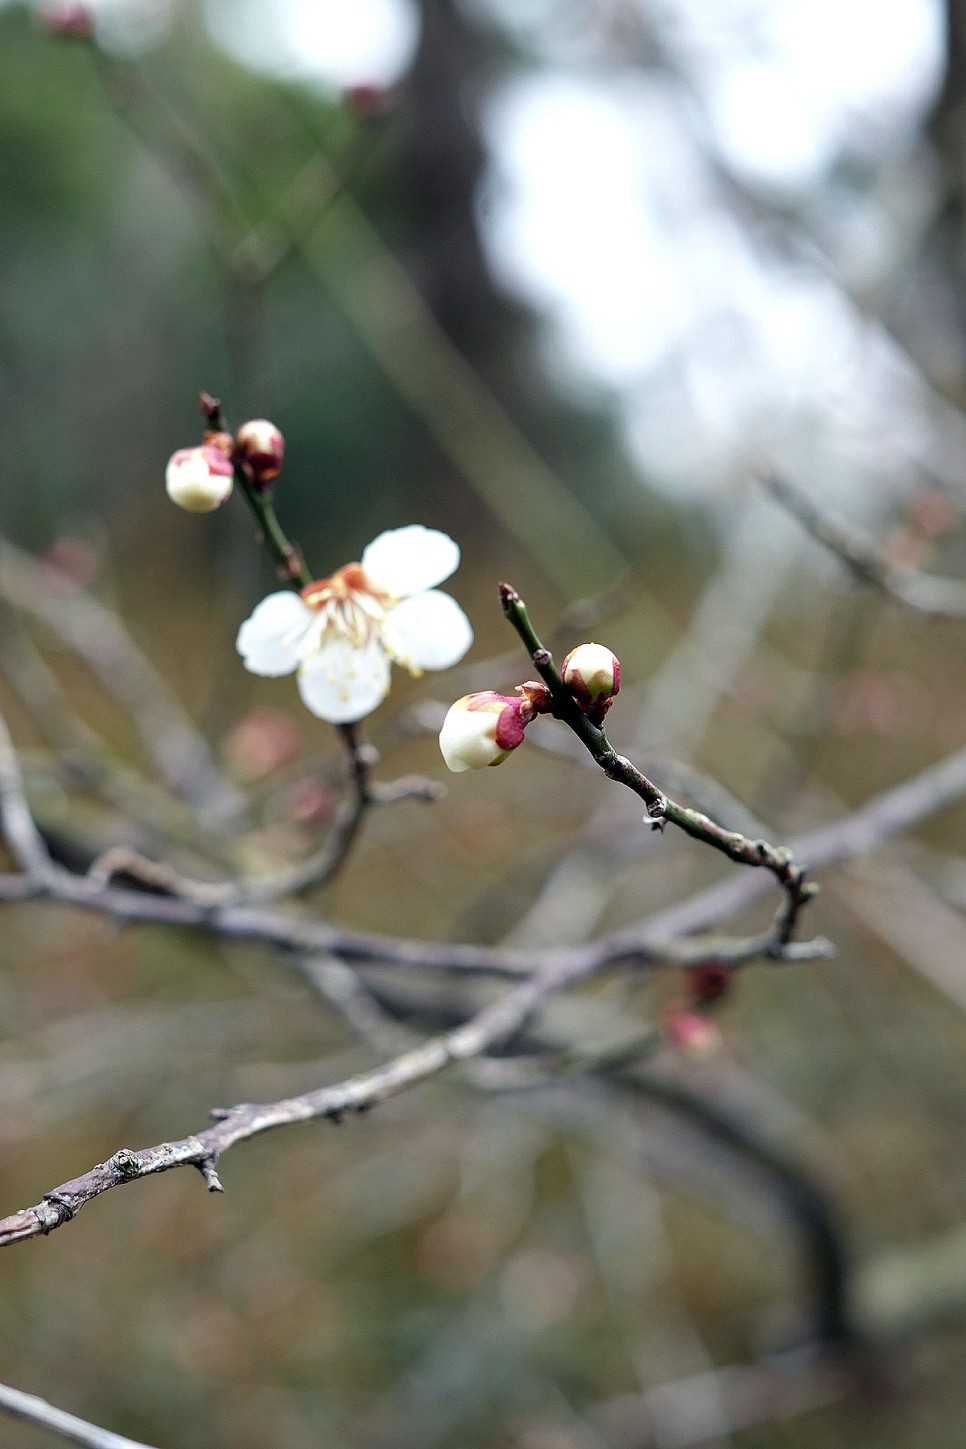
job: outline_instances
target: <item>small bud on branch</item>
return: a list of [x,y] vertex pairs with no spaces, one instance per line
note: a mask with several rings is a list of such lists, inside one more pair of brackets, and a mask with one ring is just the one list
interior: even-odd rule
[[462,697],[451,706],[444,720],[439,737],[440,748],[448,768],[455,773],[501,764],[523,741],[526,727],[536,715],[537,709],[526,695],[516,698],[501,695],[493,691],[482,691]]
[[675,1009],[670,1012],[664,1021],[668,1038],[672,1044],[689,1056],[698,1058],[707,1056],[715,1052],[722,1044],[721,1036],[716,1025],[698,1012],[681,1009]]
[[177,450],[169,460],[166,471],[165,484],[169,498],[180,507],[190,512],[203,513],[213,511],[226,501],[232,491],[234,472],[231,462],[219,447],[205,446]]
[[47,3],[40,6],[37,13],[38,22],[43,30],[52,36],[65,39],[88,40],[93,38],[95,30],[94,17],[88,6],[76,0],[65,0],[65,3]]
[[621,665],[615,654],[606,647],[595,643],[586,643],[578,646],[567,654],[561,667],[561,678],[583,711],[599,722],[610,707],[620,688]]
[[265,419],[255,419],[244,423],[237,431],[234,441],[235,457],[247,470],[256,486],[263,489],[273,482],[280,473],[285,451],[285,443],[282,433],[274,424]]
[[357,83],[346,88],[342,93],[342,102],[345,109],[362,121],[371,123],[383,120],[392,112],[395,102],[394,94],[388,87],[374,83]]

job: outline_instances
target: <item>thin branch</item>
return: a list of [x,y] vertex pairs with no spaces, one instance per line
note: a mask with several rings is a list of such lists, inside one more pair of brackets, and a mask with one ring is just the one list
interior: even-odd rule
[[178,109],[150,82],[143,68],[130,60],[120,61],[108,56],[98,45],[89,49],[99,79],[112,109],[148,154],[166,170],[177,187],[193,201],[203,222],[206,238],[218,262],[231,275],[231,259],[239,242],[249,231],[249,222],[238,203],[230,178],[210,154]]
[[[816,959],[830,949],[821,941],[779,945],[771,932],[737,942],[677,938],[683,933],[708,930],[757,900],[766,889],[758,874],[730,878],[644,921],[563,953],[507,950],[473,944],[421,941],[337,928],[327,922],[248,906],[208,907],[186,899],[103,885],[57,867],[43,879],[27,874],[0,875],[0,900],[14,901],[46,898],[93,910],[122,922],[141,922],[198,929],[230,939],[259,941],[301,953],[328,952],[347,962],[376,963],[517,978],[558,959],[592,959],[601,971],[623,964],[642,971],[660,964],[695,966],[716,953],[737,964],[765,954],[776,960]],[[855,812],[792,841],[793,850],[815,869],[863,854],[966,795],[966,747],[875,798]]]
[[[123,1148],[105,1163],[51,1191],[36,1205],[0,1222],[0,1245],[47,1233],[72,1218],[87,1201],[122,1183],[187,1164],[199,1168],[212,1191],[220,1190],[216,1161],[231,1145],[276,1127],[321,1118],[337,1120],[348,1111],[362,1111],[458,1062],[469,1060],[510,1039],[547,999],[617,962],[653,960],[654,947],[638,933],[616,933],[585,948],[551,954],[547,965],[466,1022],[379,1067],[340,1084],[270,1104],[235,1106],[205,1132],[137,1152]],[[302,922],[265,912],[206,910],[189,901],[103,887],[55,867],[40,874],[0,878],[0,898],[23,899],[45,895],[102,910],[121,919],[201,925],[221,933],[265,939],[303,951],[326,950],[341,960],[404,961],[518,974],[534,964],[533,953],[510,953],[488,948],[394,940],[339,930],[320,922]],[[805,838],[822,864],[861,852],[966,791],[966,754],[965,750],[873,801],[853,815]],[[781,947],[771,931],[744,943],[744,960],[773,951],[806,957],[818,943]],[[15,818],[19,807],[19,771],[6,760],[7,789],[0,792],[0,806],[8,831],[11,801]],[[696,941],[665,942],[664,949],[681,962],[690,950],[693,963],[721,952]]]
[[0,1411],[15,1419],[32,1424],[49,1431],[64,1440],[93,1449],[152,1449],[148,1445],[98,1427],[50,1404],[41,1398],[4,1385],[0,1385]]
[[213,906],[173,895],[151,894],[142,890],[103,885],[56,866],[45,878],[22,874],[0,875],[0,901],[52,900],[94,911],[122,923],[148,923],[201,930],[218,937],[269,944],[300,953],[327,952],[349,962],[413,967],[456,974],[486,975],[514,981],[553,961],[589,963],[595,973],[626,966],[642,972],[665,964],[693,969],[715,958],[738,966],[757,959],[794,962],[828,958],[833,949],[827,939],[782,943],[771,928],[755,936],[673,939],[668,935],[614,934],[564,952],[512,950],[467,943],[440,942],[388,936],[337,927],[326,921],[250,906]]
[[[909,779],[875,797],[853,812],[791,840],[791,848],[796,856],[807,861],[812,871],[858,857],[875,849],[934,814],[966,797],[966,748],[962,748]],[[705,931],[743,910],[767,892],[763,880],[751,874],[725,879],[685,900],[663,910],[644,921],[608,938],[612,946],[621,940],[629,945],[638,940],[651,938],[652,933],[675,936],[683,932]]]
[[819,507],[803,491],[779,474],[769,470],[762,480],[771,495],[804,526],[811,536],[842,560],[855,576],[905,606],[930,617],[960,620],[966,619],[966,584],[958,580],[938,578],[906,565],[899,565],[888,559],[872,538],[859,528],[832,512]]
[[756,1362],[717,1367],[657,1386],[646,1391],[607,1400],[585,1411],[590,1420],[601,1432],[619,1436],[625,1424],[649,1436],[628,1441],[641,1446],[657,1443],[672,1443],[675,1449],[707,1449],[708,1444],[722,1444],[722,1433],[746,1433],[766,1424],[770,1441],[776,1441],[776,1424],[818,1411],[853,1394],[856,1382],[845,1366],[806,1346],[767,1356]]
[[656,829],[669,822],[696,839],[726,854],[732,861],[769,870],[786,891],[787,904],[780,918],[780,939],[790,941],[801,908],[817,892],[817,886],[805,880],[805,869],[795,864],[791,852],[786,847],[776,847],[761,839],[751,840],[738,832],[727,830],[702,813],[672,801],[629,760],[615,751],[603,729],[582,712],[561,678],[552,657],[536,634],[521,596],[509,584],[499,585],[503,612],[527,648],[535,668],[550,690],[554,715],[570,727],[608,777],[626,786],[645,802],[647,818]]
[[155,861],[127,846],[113,846],[91,864],[87,878],[103,886],[119,875],[127,875],[151,888],[209,907],[271,901],[296,896],[330,883],[344,863],[366,812],[373,806],[393,804],[406,799],[438,801],[444,789],[438,783],[419,776],[405,776],[387,783],[366,783],[364,791],[358,783],[351,796],[343,803],[322,846],[304,859],[265,873],[222,882],[209,882],[186,876],[168,863]]
[[[685,1129],[698,1136],[703,1144],[700,1165],[708,1167],[707,1147],[717,1147],[729,1161],[742,1164],[737,1180],[745,1193],[761,1186],[795,1234],[809,1289],[810,1339],[831,1351],[864,1346],[867,1334],[857,1320],[851,1293],[852,1259],[840,1212],[827,1188],[787,1151],[775,1134],[760,1129],[747,1111],[710,1099],[681,1082],[662,1075],[648,1065],[613,1054],[609,1060],[606,1053],[586,1053],[581,1074],[594,1080],[582,1083],[581,1105],[595,1143],[613,1133],[619,1143],[624,1138],[617,1107],[622,1100],[635,1108],[647,1106],[674,1118],[674,1146],[680,1146]],[[563,1072],[555,1058],[547,1056],[531,1063],[529,1077],[493,1084],[499,1090],[564,1089],[580,1069],[579,1061]],[[720,1212],[721,1188],[711,1187],[711,1196]],[[633,1152],[639,1152],[635,1133]],[[558,1098],[547,1096],[552,1107]]]
[[[14,1214],[0,1223],[0,1246],[47,1233],[71,1220],[87,1202],[122,1183],[188,1164],[198,1168],[211,1191],[222,1191],[217,1169],[219,1157],[234,1144],[280,1126],[322,1118],[339,1121],[349,1111],[361,1112],[457,1063],[472,1060],[512,1038],[550,997],[589,978],[613,962],[591,949],[550,954],[548,964],[459,1025],[346,1082],[268,1104],[241,1104],[219,1113],[216,1125],[190,1137],[136,1152],[123,1147],[106,1162],[46,1193],[40,1204]],[[87,878],[78,878],[50,862],[27,808],[17,758],[8,737],[0,736],[0,822],[25,872],[21,879],[36,894],[55,894],[80,887],[89,895],[138,900],[138,892],[119,892]],[[713,956],[720,961],[723,949],[731,949],[736,964],[763,954],[806,954],[816,946],[782,944],[773,930],[741,943],[713,943]],[[187,908],[210,920],[214,912],[182,899],[141,895],[141,902],[157,906]],[[679,960],[707,954],[705,943],[689,942],[668,943]],[[345,938],[336,946],[338,931],[333,934],[332,955],[345,957]],[[424,958],[429,948],[420,943],[408,943]],[[468,948],[442,947],[451,956]],[[386,942],[396,950],[405,943]]]
[[548,998],[588,977],[594,967],[587,961],[558,963],[506,993],[455,1029],[437,1036],[371,1070],[343,1082],[268,1104],[240,1104],[217,1112],[217,1124],[195,1135],[138,1151],[122,1147],[105,1162],[45,1193],[41,1201],[0,1221],[0,1247],[49,1233],[73,1219],[82,1207],[105,1192],[123,1184],[182,1166],[195,1166],[212,1192],[224,1191],[216,1169],[220,1158],[230,1147],[275,1128],[320,1119],[338,1122],[349,1112],[361,1113],[458,1063],[475,1058],[510,1039]]
[[227,259],[233,275],[252,285],[264,285],[288,262],[297,256],[328,210],[354,182],[371,155],[380,132],[369,123],[355,132],[336,165],[321,156],[321,138],[314,138],[319,152],[294,178],[272,208],[267,219],[250,230],[232,250]]
[[[301,889],[333,876],[345,861],[375,796],[369,778],[376,757],[372,749],[360,739],[356,722],[336,726],[348,756],[353,799],[340,816],[332,836],[308,870],[294,876],[296,882],[305,879]],[[234,480],[256,520],[259,538],[274,561],[280,578],[298,589],[312,584],[313,577],[300,548],[289,539],[276,514],[271,489],[259,486],[251,478],[240,460],[234,460]],[[200,408],[208,428],[220,433],[226,431],[226,423],[220,400],[203,391],[199,396]],[[270,883],[267,894],[273,896],[285,889],[287,877],[283,874],[277,888]],[[254,893],[264,899],[265,890]]]
[[[575,579],[615,578],[627,562],[590,514],[561,483],[444,332],[402,264],[387,247],[348,189],[356,163],[354,147],[337,166],[316,148],[310,175],[317,199],[314,222],[299,202],[300,177],[264,226],[250,227],[241,213],[230,178],[176,104],[158,92],[136,65],[104,60],[94,53],[116,111],[200,210],[209,243],[224,274],[245,291],[262,286],[289,255],[297,253],[346,315],[393,385],[495,515],[539,563],[544,572],[569,592]],[[532,511],[555,517],[554,548],[547,547],[522,520],[517,503],[522,490]],[[248,177],[247,191],[259,190]]]

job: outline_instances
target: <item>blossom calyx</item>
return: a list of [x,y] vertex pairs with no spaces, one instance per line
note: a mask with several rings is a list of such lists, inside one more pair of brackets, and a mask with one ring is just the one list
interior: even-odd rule
[[483,691],[463,696],[451,706],[444,720],[439,737],[440,749],[447,767],[456,773],[500,764],[523,741],[526,727],[538,712],[527,697],[507,697],[493,691]]
[[285,451],[284,437],[278,428],[267,419],[255,419],[242,424],[235,434],[234,445],[236,458],[243,463],[257,486],[264,487],[273,482],[280,473]]
[[602,717],[619,691],[621,669],[620,662],[610,649],[596,643],[587,643],[578,646],[567,654],[561,668],[561,677],[583,712]]
[[172,455],[167,465],[165,479],[166,491],[173,502],[190,512],[204,513],[214,511],[229,497],[233,484],[233,467],[231,462],[218,447],[204,446],[180,449]]

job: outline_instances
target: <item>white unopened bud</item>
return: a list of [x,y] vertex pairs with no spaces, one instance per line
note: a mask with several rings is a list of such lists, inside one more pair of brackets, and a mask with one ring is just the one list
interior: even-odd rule
[[581,709],[587,712],[604,713],[619,691],[621,667],[618,658],[607,647],[594,643],[587,643],[576,647],[565,657],[561,670],[562,679],[573,694]]
[[273,423],[264,419],[255,419],[244,423],[235,434],[235,454],[247,467],[255,483],[263,488],[278,477],[286,449],[283,435]]
[[167,465],[165,482],[168,495],[174,503],[190,512],[204,513],[214,511],[229,497],[233,484],[233,468],[231,462],[220,449],[210,446],[179,449],[172,456]]
[[460,772],[499,764],[523,742],[526,725],[534,718],[534,708],[526,698],[505,697],[491,690],[463,696],[450,707],[439,735],[439,744],[445,763],[452,772]]

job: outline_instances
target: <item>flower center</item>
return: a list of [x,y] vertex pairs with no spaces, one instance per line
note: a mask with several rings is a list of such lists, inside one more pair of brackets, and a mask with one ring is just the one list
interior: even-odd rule
[[354,562],[346,565],[327,578],[313,582],[300,590],[300,595],[307,606],[318,613],[317,623],[319,643],[325,635],[335,634],[344,638],[355,648],[363,648],[378,636],[389,606],[395,602],[391,596],[377,589],[359,564]]

